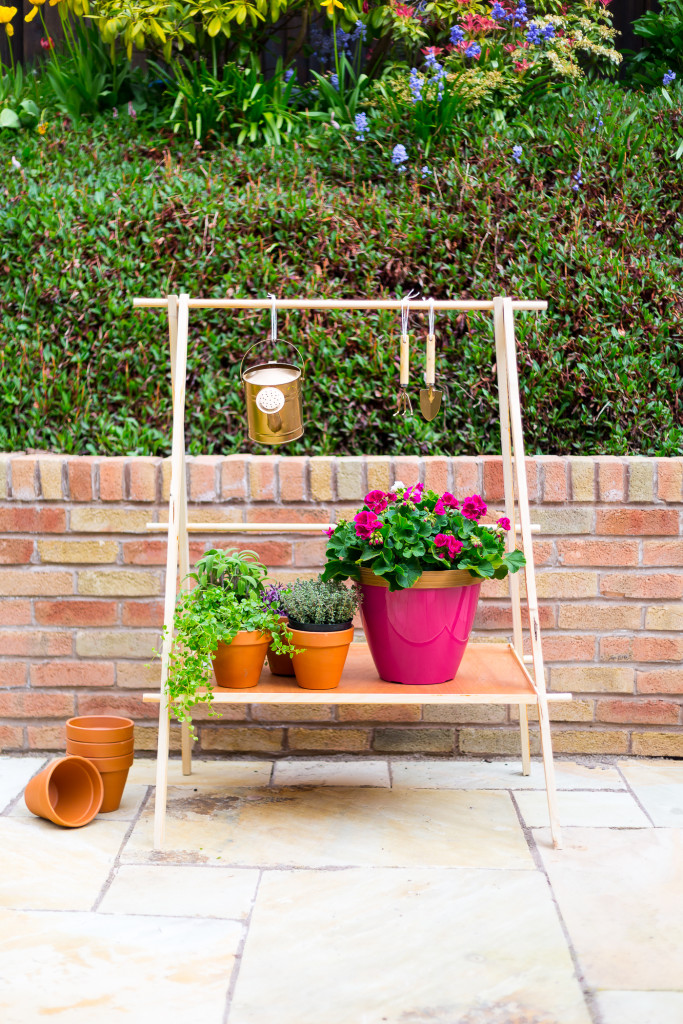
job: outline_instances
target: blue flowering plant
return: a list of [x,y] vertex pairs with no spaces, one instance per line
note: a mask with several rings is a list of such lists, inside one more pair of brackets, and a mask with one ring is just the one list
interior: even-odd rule
[[390,492],[375,490],[366,495],[364,504],[351,521],[343,521],[327,531],[326,563],[322,579],[359,580],[362,567],[386,579],[391,591],[411,587],[424,571],[464,570],[481,579],[501,579],[526,565],[523,553],[517,550],[506,552],[506,533],[510,528],[510,521],[504,516],[489,524],[482,522],[488,511],[481,497],[475,494],[459,502],[449,491],[440,495],[420,484],[408,488],[398,482]]

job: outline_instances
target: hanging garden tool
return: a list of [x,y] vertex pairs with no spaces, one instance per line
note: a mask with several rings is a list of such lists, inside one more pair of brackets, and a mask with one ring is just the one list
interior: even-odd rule
[[442,392],[434,387],[435,381],[435,336],[434,313],[434,300],[430,299],[427,343],[426,354],[426,366],[424,380],[426,387],[420,390],[420,409],[427,422],[433,420],[439,412],[442,398]]
[[[248,420],[248,432],[250,439],[264,444],[277,445],[295,440],[303,435],[301,383],[303,376],[302,369],[295,364],[282,361],[270,361],[258,363],[242,372],[245,356],[260,342],[256,342],[246,352],[240,367],[240,373],[244,388]],[[270,294],[271,304],[271,342],[277,341],[276,297]],[[295,345],[289,345],[295,350],[301,362],[301,355]]]
[[394,416],[412,414],[412,405],[406,389],[409,383],[409,303],[413,295],[411,291],[402,301],[401,314],[400,366],[400,385],[397,397],[397,410]]

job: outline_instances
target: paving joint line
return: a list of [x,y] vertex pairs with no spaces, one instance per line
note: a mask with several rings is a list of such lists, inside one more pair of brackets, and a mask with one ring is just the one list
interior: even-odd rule
[[[14,809],[23,797],[26,787],[24,787],[15,797],[11,798],[5,808],[0,812],[0,816],[9,817]],[[33,778],[47,766],[48,759],[45,758],[41,766],[35,771],[31,777],[31,780]]]
[[237,949],[233,966],[226,994],[226,999],[224,1012],[222,1020],[222,1024],[229,1024],[229,1020],[234,994],[242,963],[244,952],[257,899],[264,871],[260,869],[249,913],[246,919],[243,923],[243,934]]
[[120,863],[121,855],[135,827],[139,821],[149,801],[153,787],[149,785],[145,794],[133,819],[131,820],[122,840],[109,873],[102,886],[99,893],[90,909],[91,914],[97,912],[101,903],[109,889],[113,881]]
[[653,828],[658,828],[644,805],[639,798],[621,769],[617,764],[617,770],[624,782],[627,792],[630,794],[634,801],[641,810]]
[[575,977],[582,993],[588,1013],[592,1020],[593,1024],[604,1024],[602,1016],[596,1004],[594,991],[587,984],[575,949],[548,874],[534,836],[532,828],[526,825],[519,806],[515,798],[515,791],[508,790],[511,799],[536,869],[543,877],[546,883],[572,963]]

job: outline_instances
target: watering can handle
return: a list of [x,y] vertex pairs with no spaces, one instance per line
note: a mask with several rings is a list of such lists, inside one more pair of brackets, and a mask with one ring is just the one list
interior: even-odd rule
[[[302,356],[298,348],[292,343],[280,340],[276,338],[277,342],[283,341],[282,342],[295,350],[300,361],[301,369],[301,379],[303,382],[304,376],[304,364]],[[243,355],[240,365],[240,380],[243,380],[243,365],[246,358],[250,351],[258,345],[264,343],[260,341],[257,341],[250,346]],[[275,360],[270,360],[270,362],[275,362]]]

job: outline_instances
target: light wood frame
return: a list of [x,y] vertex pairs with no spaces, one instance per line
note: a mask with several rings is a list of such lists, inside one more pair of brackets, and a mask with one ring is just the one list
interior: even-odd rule
[[[530,774],[528,703],[537,705],[551,835],[556,848],[561,842],[547,700],[568,700],[571,694],[546,694],[532,540],[539,527],[530,521],[516,352],[514,311],[544,311],[548,303],[497,297],[491,300],[410,300],[410,310],[487,311],[493,314],[500,416],[505,512],[513,526],[508,535],[508,549],[514,549],[516,534],[520,532],[526,560],[525,577],[531,656],[524,656],[520,575],[509,575],[513,633],[511,650],[529,682],[533,696],[519,696],[519,715],[523,774]],[[173,413],[171,471],[168,524],[150,523],[148,529],[168,532],[160,692],[144,695],[144,700],[159,701],[159,714],[154,831],[154,849],[163,848],[167,797],[170,720],[167,684],[178,571],[182,587],[189,568],[189,532],[282,532],[320,532],[322,524],[224,524],[188,522],[184,422],[190,309],[217,309],[236,310],[272,308],[273,299],[193,299],[185,294],[163,298],[137,298],[132,301],[135,308],[167,309],[172,375]],[[401,310],[404,304],[401,300],[368,300],[276,299],[276,309],[357,310]],[[510,703],[516,698],[493,691],[484,695],[461,694],[435,697],[419,694],[420,703],[463,703],[467,702]],[[358,702],[358,695],[345,699],[343,687],[333,692],[301,691],[288,697],[288,702]],[[188,726],[181,727],[182,774],[191,774],[191,741]],[[406,699],[399,692],[387,698],[386,694],[362,695],[363,702],[394,702]],[[249,694],[249,703],[282,701],[282,695],[262,692]],[[238,692],[220,695],[222,702],[242,703],[247,697]],[[526,665],[533,664],[533,677],[527,672]]]

